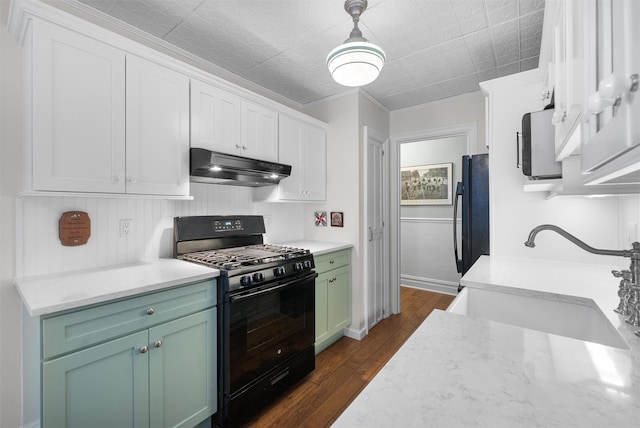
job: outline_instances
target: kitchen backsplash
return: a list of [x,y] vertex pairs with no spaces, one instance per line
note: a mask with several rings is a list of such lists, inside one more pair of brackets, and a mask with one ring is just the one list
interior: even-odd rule
[[[30,276],[106,266],[162,257],[172,257],[173,245],[173,217],[199,215],[259,214],[264,216],[266,229],[265,241],[274,243],[303,239],[303,204],[280,204],[254,203],[252,189],[242,187],[209,185],[192,183],[191,187],[192,201],[177,201],[154,199],[72,197],[19,197],[17,228],[18,253],[16,257],[17,263],[17,276]],[[86,245],[71,247],[62,246],[58,237],[58,222],[63,212],[72,210],[87,211],[91,220],[91,237]],[[132,234],[128,237],[120,237],[120,219],[132,219]]]

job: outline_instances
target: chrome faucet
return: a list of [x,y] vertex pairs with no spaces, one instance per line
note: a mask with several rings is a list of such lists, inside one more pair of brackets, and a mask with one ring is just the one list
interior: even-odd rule
[[[627,257],[631,259],[630,267],[628,271],[612,271],[613,276],[627,278],[628,283],[620,286],[619,295],[621,300],[618,309],[619,312],[623,307],[629,317],[626,322],[635,326],[640,326],[640,242],[633,242],[631,250],[610,250],[598,249],[590,246],[556,225],[543,224],[532,229],[527,240],[524,245],[531,248],[535,247],[535,238],[538,233],[544,230],[550,230],[559,234],[587,252],[600,255]],[[634,333],[640,337],[640,329]]]

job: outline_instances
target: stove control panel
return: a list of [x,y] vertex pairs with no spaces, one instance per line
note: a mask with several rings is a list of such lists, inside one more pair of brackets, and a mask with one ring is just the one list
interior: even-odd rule
[[243,231],[243,225],[241,219],[226,219],[224,220],[214,220],[214,232],[237,231]]

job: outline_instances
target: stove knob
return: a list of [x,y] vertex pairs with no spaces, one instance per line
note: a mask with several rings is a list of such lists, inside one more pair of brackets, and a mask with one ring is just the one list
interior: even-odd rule
[[243,276],[240,278],[240,282],[241,286],[250,286],[252,282],[251,277],[249,276]]
[[312,269],[312,262],[310,260],[306,260],[302,262],[305,269]]
[[276,277],[280,277],[285,275],[285,269],[283,266],[279,266],[275,268],[273,272]]
[[253,275],[253,281],[256,282],[260,282],[264,281],[264,277],[263,273],[259,272]]
[[294,267],[294,271],[297,272],[303,270],[303,266],[301,262],[296,262],[293,267]]

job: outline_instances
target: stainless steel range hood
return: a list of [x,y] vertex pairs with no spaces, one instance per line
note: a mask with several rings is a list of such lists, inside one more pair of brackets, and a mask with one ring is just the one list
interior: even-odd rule
[[190,181],[195,182],[254,187],[259,187],[278,184],[280,180],[289,176],[291,172],[291,166],[277,163],[248,158],[216,152],[200,148],[190,148]]

